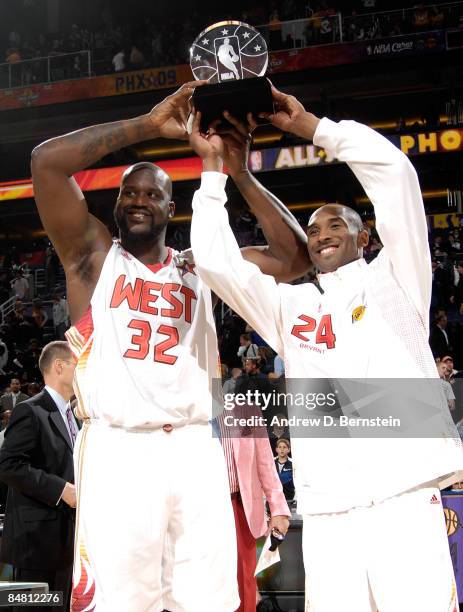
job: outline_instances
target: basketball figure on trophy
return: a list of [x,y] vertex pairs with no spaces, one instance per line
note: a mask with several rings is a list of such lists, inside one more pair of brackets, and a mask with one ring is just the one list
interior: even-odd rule
[[[241,78],[236,67],[235,63],[239,61],[239,56],[235,52],[229,38],[225,38],[223,42],[219,47],[217,52],[217,56],[220,63],[233,73],[235,79],[239,79]],[[228,73],[222,73],[220,78],[225,79],[232,78],[232,74]]]
[[208,81],[203,86],[197,87],[193,95],[193,105],[201,114],[201,129],[205,134],[213,121],[220,120],[223,126],[228,124],[223,114],[226,109],[231,115],[245,123],[250,112],[258,121],[262,121],[259,117],[261,113],[274,113],[274,108],[270,81],[264,76],[268,65],[267,45],[264,37],[258,30],[246,23],[231,20],[216,23],[203,30],[196,38],[190,48],[190,64],[195,79]]

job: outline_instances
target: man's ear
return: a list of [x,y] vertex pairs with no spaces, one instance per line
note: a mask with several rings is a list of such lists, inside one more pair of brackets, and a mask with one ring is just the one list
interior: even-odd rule
[[359,232],[357,239],[357,244],[358,248],[364,248],[368,245],[369,241],[369,235],[367,230],[363,230]]
[[174,216],[175,212],[175,205],[174,201],[170,201],[169,204],[169,218],[171,218]]

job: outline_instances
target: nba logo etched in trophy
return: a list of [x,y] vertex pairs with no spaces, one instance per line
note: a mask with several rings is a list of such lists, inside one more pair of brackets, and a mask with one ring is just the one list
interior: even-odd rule
[[[242,70],[240,56],[235,53],[234,45],[230,42],[230,38],[226,37],[221,41],[217,39],[214,42],[216,50],[216,56],[218,60],[218,77],[221,82],[230,79],[238,79],[242,78]],[[235,43],[235,48],[237,43],[239,41],[236,36],[233,36],[233,43]],[[222,68],[225,67],[225,72]],[[226,71],[228,68],[229,72]]]
[[237,21],[224,21],[210,26],[199,35],[190,48],[190,64],[195,80],[208,80],[208,85],[196,89],[193,96],[193,104],[202,114],[201,126],[205,131],[212,121],[223,117],[223,111],[226,110],[239,119],[245,121],[247,113],[251,112],[257,118],[260,112],[273,112],[273,106],[270,82],[264,77],[268,64],[267,44],[264,37],[253,26]]

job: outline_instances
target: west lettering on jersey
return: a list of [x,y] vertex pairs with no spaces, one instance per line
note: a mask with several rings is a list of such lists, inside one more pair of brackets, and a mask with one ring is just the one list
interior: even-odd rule
[[160,313],[161,317],[176,319],[184,318],[187,323],[191,323],[193,316],[193,303],[198,300],[195,292],[189,287],[175,283],[163,283],[145,280],[137,278],[134,283],[126,282],[126,274],[121,274],[116,280],[110,303],[110,308],[119,308],[125,301],[130,310],[136,311],[156,316]]

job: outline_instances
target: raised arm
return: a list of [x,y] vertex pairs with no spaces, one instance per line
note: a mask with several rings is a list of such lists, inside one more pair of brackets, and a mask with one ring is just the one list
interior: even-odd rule
[[257,265],[263,273],[272,275],[277,281],[286,282],[299,278],[308,272],[311,266],[307,250],[307,238],[296,219],[284,204],[261,184],[248,170],[248,158],[252,131],[256,126],[251,114],[248,115],[248,125],[244,125],[228,113],[223,113],[233,128],[219,130],[224,144],[224,162],[231,177],[260,224],[268,245],[261,247],[242,247],[243,258]]
[[325,148],[331,155],[347,163],[361,184],[374,206],[377,230],[385,251],[378,256],[390,259],[395,277],[416,308],[427,329],[432,285],[432,277],[427,225],[421,192],[416,171],[407,157],[396,147],[381,135],[364,125],[351,121],[343,121],[335,123],[326,118],[321,121],[314,138],[314,143]]
[[46,141],[32,151],[32,172],[35,197],[42,223],[58,254],[66,272],[71,316],[74,322],[93,291],[105,257],[111,245],[111,237],[106,227],[90,214],[83,194],[72,175],[93,164],[106,155],[131,144],[160,136],[170,138],[187,138],[186,124],[189,99],[196,83],[187,83],[155,107],[148,114],[132,119],[89,127]]
[[313,141],[317,145],[325,148],[330,155],[347,163],[361,184],[374,206],[378,233],[384,246],[383,252],[380,256],[389,258],[396,278],[416,308],[426,326],[428,322],[432,280],[426,220],[419,182],[414,168],[406,156],[384,137],[366,126],[352,121],[333,122],[326,118],[321,120],[310,113],[292,96],[288,96],[273,88],[276,114],[266,116],[277,127]]
[[225,186],[227,176],[221,173],[222,168],[223,140],[216,135],[206,139],[199,131],[200,114],[196,115],[190,142],[193,148],[203,160],[203,171],[200,188],[195,194],[193,200],[193,216],[191,226],[191,243],[197,271],[206,284],[222,299],[242,317],[281,355],[283,350],[283,344],[281,334],[280,298],[277,284],[272,276],[263,274],[255,264],[245,261],[230,227],[227,212],[224,207],[226,201]]

